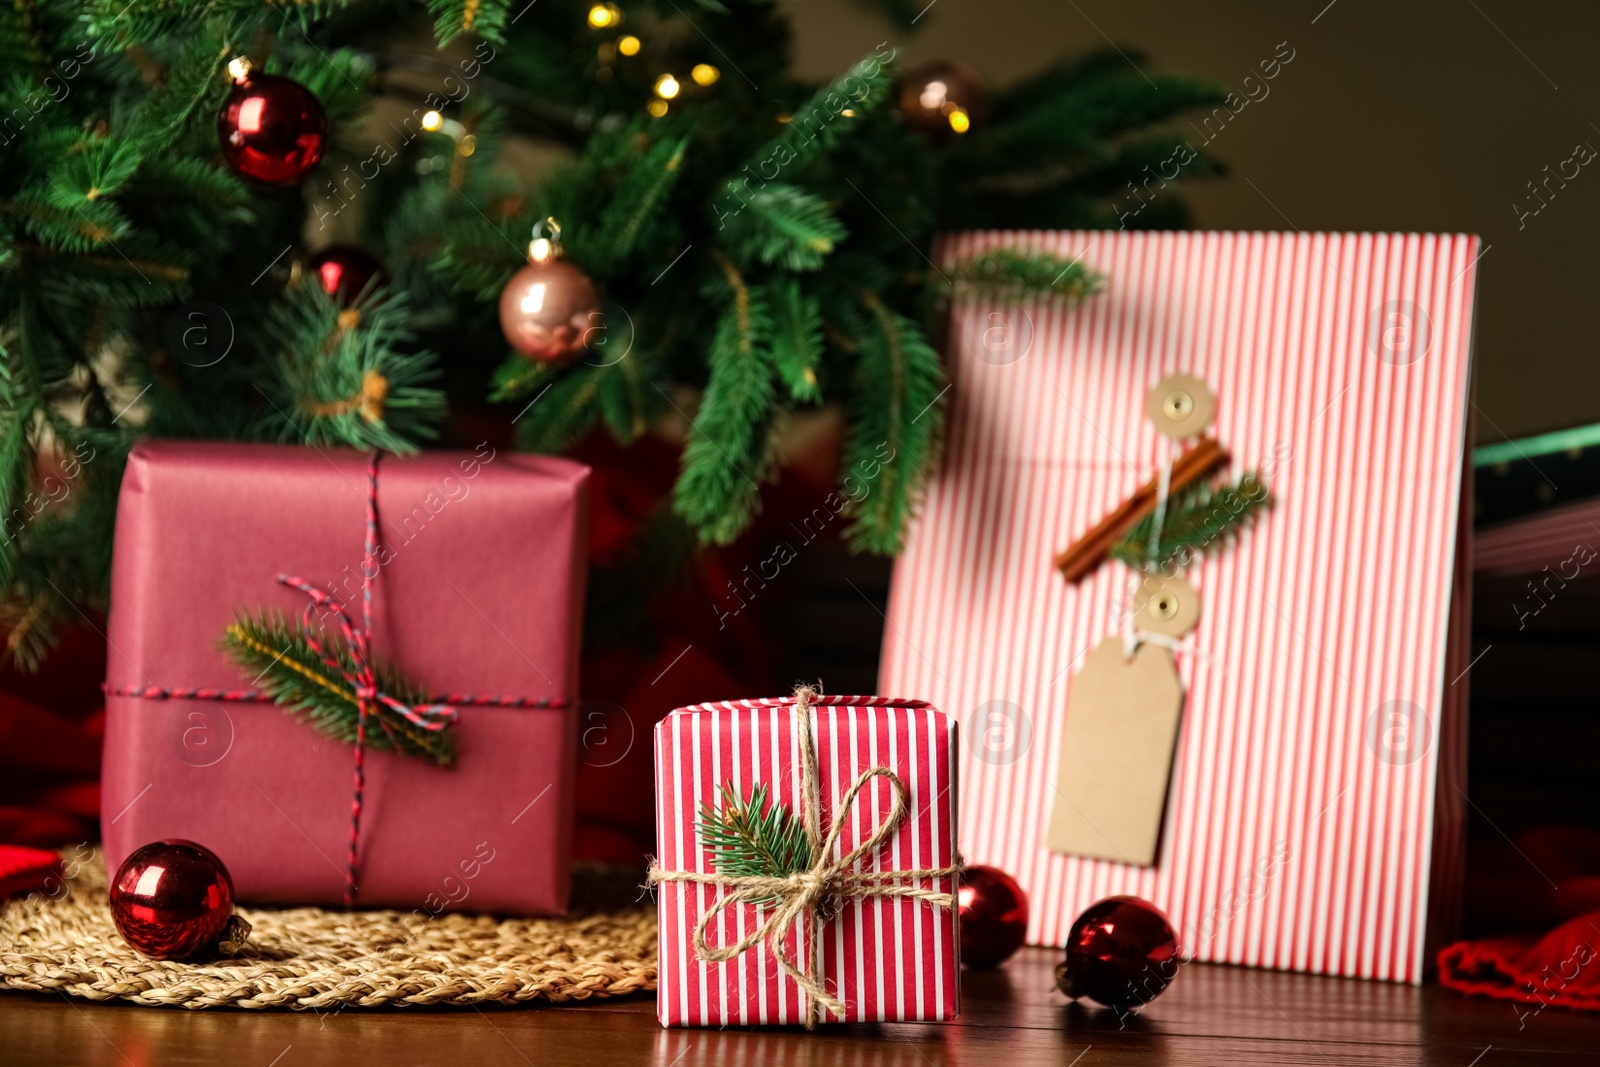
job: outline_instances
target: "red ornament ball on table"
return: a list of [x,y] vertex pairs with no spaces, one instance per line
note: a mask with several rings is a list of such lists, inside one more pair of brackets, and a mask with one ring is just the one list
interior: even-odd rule
[[1151,904],[1133,896],[1113,896],[1091,906],[1074,922],[1067,941],[1065,961],[1056,968],[1057,987],[1073,999],[1086,996],[1111,1008],[1136,1009],[1160,994],[1175,975],[1180,962],[1177,939],[1166,916]]
[[110,882],[109,895],[115,925],[127,943],[148,958],[180,961],[216,946],[231,952],[243,946],[250,925],[233,914],[233,889],[230,875],[216,854],[193,842],[175,839],[146,844],[129,855]]
[[300,181],[321,160],[327,140],[326,114],[317,98],[302,85],[286,77],[244,70],[225,102],[217,123],[223,154],[236,172],[266,184],[288,186]]
[[307,269],[324,291],[338,299],[341,305],[350,306],[365,292],[369,284],[386,285],[389,280],[388,271],[380,260],[360,248],[348,245],[332,245],[315,255],[307,262]]
[[960,949],[962,962],[977,969],[996,966],[1014,954],[1024,941],[1028,920],[1028,905],[1026,895],[1017,882],[1006,873],[996,868],[982,865],[970,865],[962,872],[957,897],[960,920]]
[[519,351],[539,361],[555,361],[571,356],[582,350],[599,327],[599,298],[593,282],[583,271],[559,259],[530,262],[515,274],[502,293],[499,310],[503,332],[508,342]]

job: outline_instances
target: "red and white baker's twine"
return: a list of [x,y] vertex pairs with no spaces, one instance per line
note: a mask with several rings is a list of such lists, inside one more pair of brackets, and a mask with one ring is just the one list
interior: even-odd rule
[[[377,546],[377,478],[380,453],[375,450],[369,455],[364,558],[362,570],[362,626],[354,626],[341,602],[323,588],[296,576],[278,575],[279,583],[303,592],[310,598],[302,617],[302,635],[329,668],[343,676],[354,690],[358,711],[354,756],[354,781],[344,897],[346,907],[353,906],[357,887],[358,844],[365,780],[364,760],[367,720],[375,702],[384,705],[422,729],[439,732],[456,723],[458,706],[557,708],[567,706],[563,699],[461,694],[450,694],[425,705],[411,706],[379,690],[370,654],[370,636],[372,624],[372,584],[378,570],[373,564]],[[234,702],[271,702],[273,698],[259,689],[175,688],[106,685],[106,694],[146,699],[180,699]],[[338,619],[354,669],[349,670],[317,640],[317,609]]]

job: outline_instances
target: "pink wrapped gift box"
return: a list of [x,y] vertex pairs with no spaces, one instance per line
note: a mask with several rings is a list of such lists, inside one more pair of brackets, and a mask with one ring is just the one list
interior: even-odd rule
[[[249,903],[338,904],[343,900],[352,803],[353,750],[270,703],[148,698],[127,694],[142,690],[246,689],[253,684],[219,647],[219,638],[238,612],[271,609],[298,620],[307,597],[275,580],[283,572],[302,576],[345,600],[359,624],[369,458],[352,450],[158,441],[135,447],[122,484],[114,551],[102,813],[106,861],[113,871],[140,844],[173,837],[195,840],[216,852],[231,872],[238,898]],[[586,466],[556,459],[499,453],[486,445],[471,453],[381,458],[377,484],[378,550],[370,647],[430,693],[488,695],[552,702],[553,707],[461,706],[455,727],[457,758],[446,767],[391,752],[368,751],[358,844],[358,906],[553,914],[566,908],[576,744],[575,692],[585,569]]]
[[[875,854],[858,862],[863,871],[938,869],[955,864],[957,723],[919,700],[824,695],[810,709],[818,775],[821,828],[832,827],[838,802],[862,773],[881,766],[893,771],[909,789],[908,816]],[[716,801],[725,783],[746,798],[754,785],[765,783],[773,800],[798,813],[802,786],[793,697],[699,704],[674,711],[656,726],[658,862],[662,871],[713,872],[717,855],[701,841],[696,828],[703,802]],[[945,1020],[958,1014],[958,947],[956,911],[913,899],[876,897],[823,907],[819,945],[794,929],[783,939],[787,955],[805,970],[811,950],[819,951],[821,983],[846,1007],[842,1019],[825,1013],[820,1021]],[[692,940],[701,916],[727,887],[664,880],[657,888],[660,934],[658,1016],[665,1027],[804,1023],[808,1008],[803,991],[779,967],[768,947],[761,943],[723,963],[699,960]],[[877,778],[851,806],[833,855],[841,858],[870,837],[892,809],[891,785]],[[759,927],[770,904],[727,907],[708,925],[707,943],[733,945]],[[952,876],[921,879],[915,884],[953,895],[957,879]]]

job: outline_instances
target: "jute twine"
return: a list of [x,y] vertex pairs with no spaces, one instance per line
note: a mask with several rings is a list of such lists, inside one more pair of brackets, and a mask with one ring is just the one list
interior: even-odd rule
[[252,926],[248,947],[238,957],[184,963],[146,959],[127,946],[115,930],[109,908],[103,864],[97,854],[87,859],[53,896],[23,896],[0,907],[0,988],[58,992],[97,1001],[120,999],[147,1006],[212,1007],[338,1011],[346,1008],[584,1000],[655,990],[657,922],[652,908],[631,902],[616,909],[555,919],[500,919],[483,916],[375,911],[329,911],[317,908],[279,910],[237,909]]
[[[795,688],[794,718],[801,761],[801,820],[809,841],[812,860],[809,869],[781,877],[747,876],[666,870],[653,863],[649,873],[650,883],[679,882],[721,886],[726,891],[702,914],[692,937],[696,957],[705,962],[726,962],[764,942],[780,969],[799,986],[806,998],[806,1028],[815,1028],[823,1009],[842,1019],[846,1006],[826,988],[821,973],[821,952],[808,950],[804,968],[793,959],[784,940],[791,930],[799,931],[802,950],[820,943],[822,918],[818,907],[844,900],[889,897],[915,899],[944,909],[954,905],[954,896],[917,884],[962,873],[962,859],[947,867],[876,871],[852,870],[856,862],[873,855],[896,833],[907,814],[910,790],[890,768],[880,766],[863,771],[839,801],[825,838],[820,831],[820,800],[810,706],[819,694],[815,688],[803,685]],[[865,840],[835,860],[834,855],[847,817],[861,791],[879,776],[894,786],[891,811]],[[709,945],[706,931],[722,911],[739,904],[768,906],[767,918],[737,944]]]

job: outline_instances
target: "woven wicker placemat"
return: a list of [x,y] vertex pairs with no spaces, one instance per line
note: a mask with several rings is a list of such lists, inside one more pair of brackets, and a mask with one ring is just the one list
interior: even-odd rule
[[252,926],[249,947],[240,956],[189,963],[148,960],[135,952],[118,936],[109,911],[104,866],[96,854],[85,860],[57,893],[22,897],[0,907],[0,988],[57,992],[98,1001],[121,999],[143,1005],[332,1011],[344,1008],[582,1000],[648,991],[656,988],[656,920],[652,909],[636,904],[555,919],[513,919],[447,914],[431,918],[397,911],[346,912],[309,908],[279,910],[237,909]]

